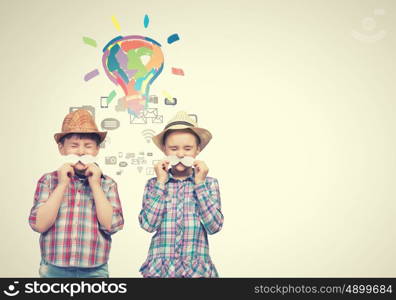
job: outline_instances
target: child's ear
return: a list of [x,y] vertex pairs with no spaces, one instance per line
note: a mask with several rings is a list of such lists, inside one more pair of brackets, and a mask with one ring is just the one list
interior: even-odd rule
[[58,149],[60,154],[63,155],[64,153],[63,152],[64,146],[63,148],[64,145],[63,144],[59,142],[58,145]]
[[100,150],[100,145],[97,145],[95,151],[95,155],[94,156],[98,155],[98,154]]

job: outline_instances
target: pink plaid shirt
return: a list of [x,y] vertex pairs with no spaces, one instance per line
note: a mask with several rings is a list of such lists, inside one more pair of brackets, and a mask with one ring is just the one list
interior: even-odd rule
[[[86,178],[82,180],[76,176],[72,177],[70,182],[65,192],[55,223],[45,232],[40,235],[40,246],[42,259],[51,264],[63,267],[95,267],[103,264],[108,261],[111,244],[111,235],[122,229],[124,223],[122,209],[117,189],[117,185],[115,181],[109,177],[102,175],[101,186],[108,200],[111,204],[113,208],[113,213],[111,230],[107,231],[98,221],[96,213],[96,209],[91,189]],[[29,223],[34,231],[33,225],[36,223],[37,209],[46,202],[58,183],[57,171],[54,172],[43,175],[38,182],[34,198],[34,202],[29,217]]]

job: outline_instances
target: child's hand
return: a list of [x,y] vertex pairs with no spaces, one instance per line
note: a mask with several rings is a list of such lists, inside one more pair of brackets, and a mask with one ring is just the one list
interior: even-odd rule
[[204,182],[209,171],[209,169],[205,163],[206,162],[202,161],[196,160],[193,165],[195,168],[195,177],[194,179],[196,184],[198,184]]
[[70,182],[70,178],[76,173],[74,173],[73,164],[69,163],[65,163],[57,170],[58,178],[58,184],[66,184],[66,185]]
[[164,159],[156,164],[154,167],[156,174],[157,178],[157,182],[159,182],[163,184],[165,184],[168,179],[168,167],[170,163],[171,162],[167,159]]
[[94,184],[99,184],[100,186],[100,181],[102,173],[102,172],[99,166],[94,163],[89,163],[91,164],[87,164],[87,168],[85,171],[85,176],[87,176],[89,184],[91,185]]

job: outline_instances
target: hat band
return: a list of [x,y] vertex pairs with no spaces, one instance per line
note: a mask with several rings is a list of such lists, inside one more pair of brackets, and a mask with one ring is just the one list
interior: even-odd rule
[[177,125],[185,125],[190,127],[194,127],[194,125],[188,122],[184,121],[174,121],[176,122],[172,122],[165,126],[164,130],[165,130],[172,126]]

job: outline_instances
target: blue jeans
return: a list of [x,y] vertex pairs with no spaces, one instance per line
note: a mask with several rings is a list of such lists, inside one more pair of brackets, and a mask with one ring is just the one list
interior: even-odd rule
[[100,266],[96,267],[89,268],[71,267],[59,267],[48,263],[42,260],[40,264],[39,274],[41,278],[59,278],[63,277],[68,278],[109,278],[108,269],[108,264],[106,263]]

